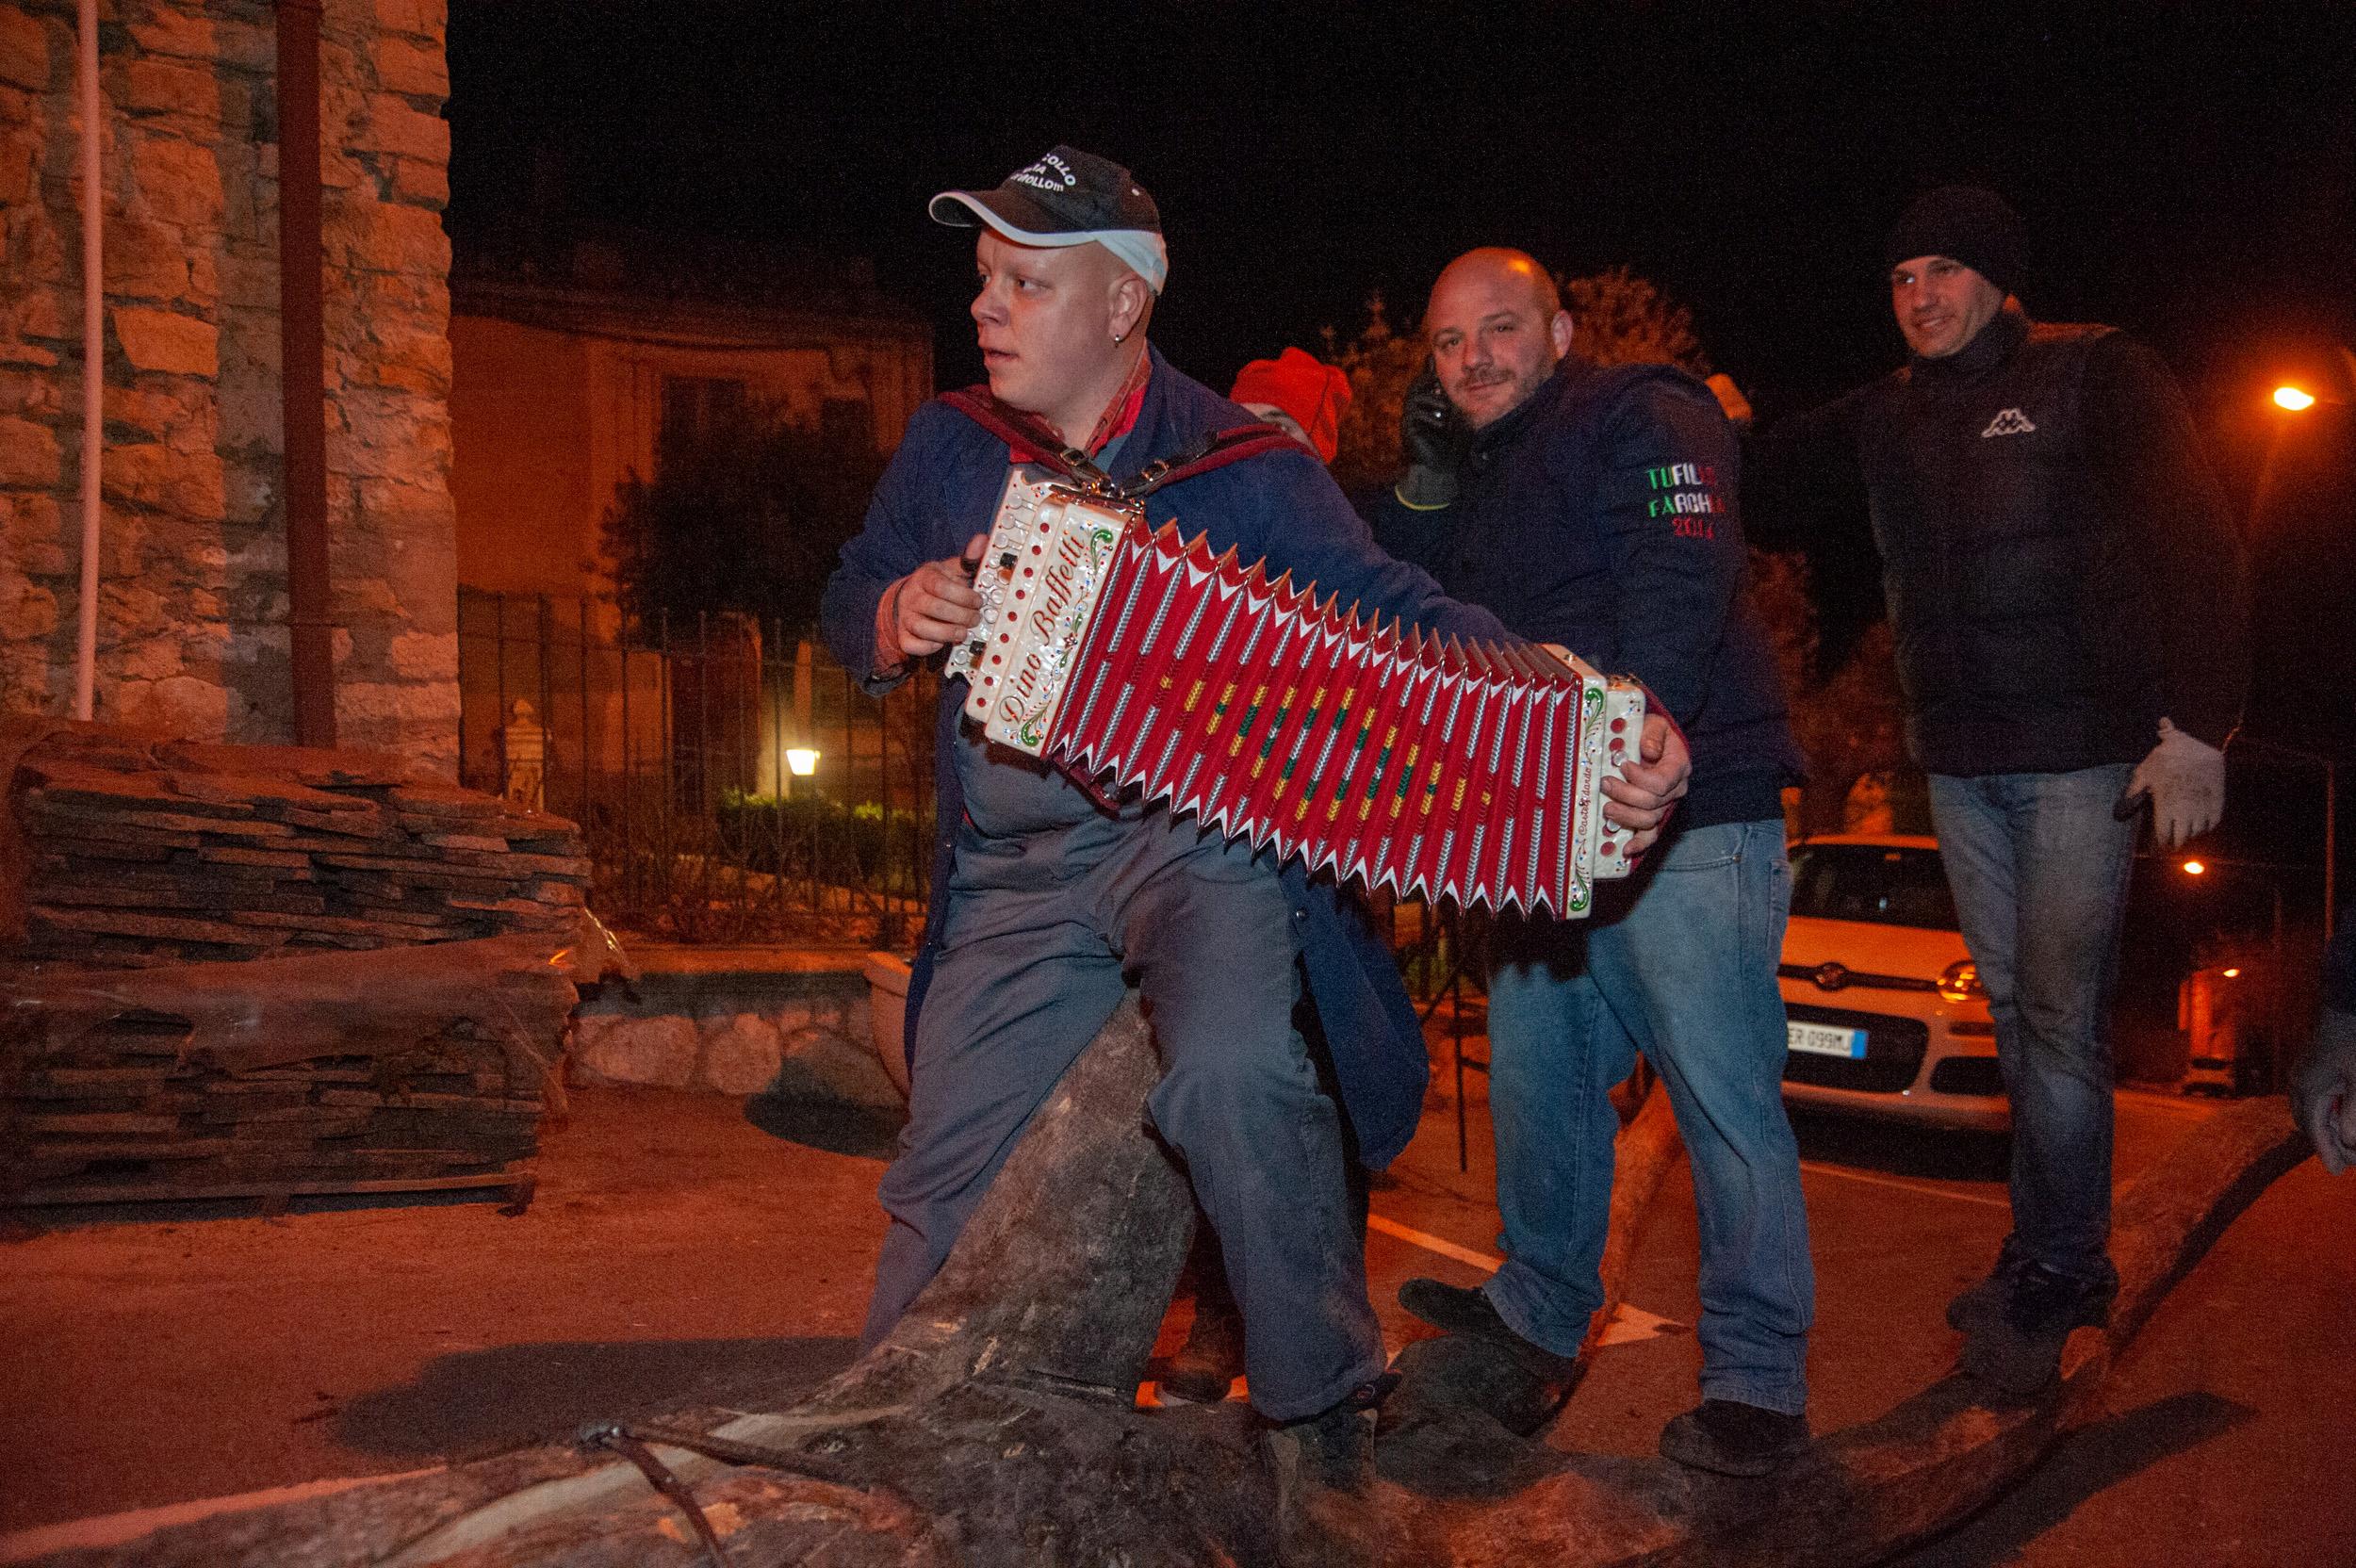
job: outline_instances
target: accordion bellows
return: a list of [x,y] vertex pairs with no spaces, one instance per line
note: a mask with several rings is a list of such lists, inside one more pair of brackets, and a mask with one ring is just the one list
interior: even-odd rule
[[1018,472],[975,575],[983,617],[946,668],[971,681],[966,710],[991,741],[1055,760],[1239,838],[1364,887],[1479,906],[1584,916],[1596,878],[1627,874],[1626,832],[1604,819],[1597,780],[1626,759],[1644,716],[1642,688],[1530,645],[1460,642],[1364,618],[1331,596],[1179,536],[1173,524],[1154,531],[1137,508],[1055,485],[1028,486]]

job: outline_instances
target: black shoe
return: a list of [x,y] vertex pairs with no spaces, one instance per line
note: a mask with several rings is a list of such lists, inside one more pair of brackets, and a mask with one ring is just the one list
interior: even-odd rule
[[1782,1413],[1739,1401],[1706,1397],[1698,1407],[1672,1418],[1661,1430],[1659,1446],[1662,1456],[1693,1468],[1736,1477],[1758,1477],[1781,1467],[1807,1447],[1811,1439],[1805,1417]]
[[1318,1414],[1274,1428],[1268,1436],[1281,1497],[1307,1489],[1353,1494],[1362,1494],[1372,1480],[1375,1434],[1380,1404],[1399,1383],[1399,1374],[1386,1372],[1373,1381],[1357,1386],[1348,1396]]
[[1506,1347],[1541,1377],[1558,1380],[1574,1375],[1578,1365],[1576,1358],[1558,1355],[1521,1335],[1503,1320],[1483,1290],[1454,1286],[1427,1277],[1412,1278],[1400,1286],[1396,1297],[1400,1306],[1423,1321],[1448,1332],[1480,1339]]
[[2012,1236],[2006,1236],[1991,1272],[1953,1298],[1946,1308],[1946,1320],[1951,1328],[1969,1333],[1994,1323],[2002,1316],[2021,1270],[2027,1266],[2028,1260]]
[[1961,1364],[1967,1375],[2001,1395],[2019,1399],[2036,1396],[2054,1380],[2067,1339],[2077,1327],[2105,1327],[2118,1289],[2117,1272],[2105,1264],[2098,1277],[2082,1281],[2025,1261],[2014,1277],[2001,1314],[1970,1331]]
[[1163,1395],[1190,1403],[1214,1404],[1224,1400],[1243,1365],[1243,1336],[1240,1314],[1231,1301],[1198,1292],[1193,1317],[1186,1339],[1171,1360],[1159,1384]]

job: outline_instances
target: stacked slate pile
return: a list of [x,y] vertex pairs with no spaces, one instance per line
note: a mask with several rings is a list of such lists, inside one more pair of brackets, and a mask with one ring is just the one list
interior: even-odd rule
[[583,903],[589,866],[571,823],[452,785],[389,754],[162,742],[89,727],[54,729],[22,752],[9,785],[8,809],[18,840],[22,939],[0,945],[0,966],[126,967],[250,958],[323,949],[361,950],[570,927]]
[[87,725],[0,735],[0,1202],[290,1195],[499,1185],[527,1197],[538,1122],[575,1001],[574,970],[587,866],[573,825],[453,786],[385,755],[169,743]]

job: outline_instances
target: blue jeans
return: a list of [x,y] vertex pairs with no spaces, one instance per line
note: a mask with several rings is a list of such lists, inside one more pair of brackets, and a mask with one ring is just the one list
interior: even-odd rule
[[2121,763],[2064,773],[1930,777],[1930,803],[1964,938],[1987,989],[2014,1125],[2010,1189],[2016,1248],[2032,1262],[2086,1283],[2108,1276],[2114,1113],[2112,1057],[2105,1033],[2136,824],[2114,820],[2113,808],[2134,769]]
[[1796,1147],[1779,1093],[1788,1036],[1775,973],[1792,891],[1780,820],[1701,826],[1681,832],[1630,885],[1610,890],[1587,923],[1500,922],[1490,988],[1491,1096],[1506,1264],[1484,1288],[1499,1315],[1521,1335],[1559,1354],[1575,1354],[1603,1297],[1598,1270],[1608,1227],[1617,1119],[1606,1097],[1642,1051],[1666,1087],[1692,1165],[1699,1217],[1702,1393],[1796,1415],[1806,1408],[1806,1339],[1812,1319],[1813,1280]]

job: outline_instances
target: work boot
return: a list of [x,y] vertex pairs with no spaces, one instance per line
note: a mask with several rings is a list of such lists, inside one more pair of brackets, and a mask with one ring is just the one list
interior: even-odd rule
[[1421,1320],[1446,1331],[1488,1341],[1510,1350],[1535,1374],[1549,1380],[1564,1380],[1577,1375],[1577,1358],[1562,1356],[1524,1337],[1504,1321],[1483,1290],[1456,1286],[1420,1276],[1402,1283],[1396,1297],[1400,1306]]
[[1951,1328],[1969,1333],[1999,1320],[2011,1295],[2016,1278],[2028,1260],[2013,1236],[2006,1236],[1991,1272],[1953,1298],[1946,1308],[1946,1320]]
[[2029,1398],[2045,1389],[2057,1376],[2062,1351],[2071,1331],[2079,1327],[2105,1327],[2118,1288],[2117,1273],[2105,1264],[2100,1276],[2082,1282],[2032,1262],[2021,1263],[2001,1313],[1969,1333],[1960,1364],[1967,1374],[1995,1393],[2015,1399]]
[[1381,1522],[1364,1504],[1373,1483],[1375,1436],[1380,1404],[1400,1381],[1398,1374],[1385,1372],[1317,1415],[1271,1428],[1266,1440],[1277,1493],[1279,1560],[1288,1568],[1327,1568],[1380,1560]]
[[1222,1294],[1199,1289],[1188,1334],[1159,1382],[1163,1395],[1191,1403],[1209,1404],[1223,1401],[1243,1366],[1243,1328],[1238,1308]]
[[1810,1436],[1805,1416],[1778,1413],[1734,1399],[1705,1398],[1697,1407],[1673,1417],[1661,1430],[1659,1446],[1661,1455],[1689,1467],[1734,1477],[1759,1477],[1783,1466],[1808,1446]]
[[1320,1489],[1355,1494],[1364,1491],[1371,1479],[1375,1432],[1380,1403],[1399,1381],[1397,1374],[1386,1372],[1373,1381],[1357,1387],[1340,1401],[1318,1414],[1275,1427],[1269,1433],[1270,1453],[1277,1466],[1281,1485],[1286,1476]]

